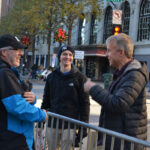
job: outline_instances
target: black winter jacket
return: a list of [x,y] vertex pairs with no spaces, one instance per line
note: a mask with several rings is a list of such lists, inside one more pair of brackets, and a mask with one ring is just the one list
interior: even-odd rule
[[[43,102],[41,108],[46,109],[52,112],[66,116],[72,118],[77,119],[81,121],[88,122],[89,120],[89,95],[84,92],[83,87],[85,80],[86,82],[86,77],[82,74],[74,67],[72,65],[72,69],[71,71],[68,75],[64,75],[60,72],[60,68],[58,68],[49,75],[46,82],[44,92],[43,98]],[[61,127],[61,122],[60,125]]]
[[[110,93],[99,86],[97,85],[91,88],[90,93],[93,99],[97,101],[101,106],[102,104],[101,117],[103,113],[104,121],[104,125],[103,123],[104,128],[110,129],[115,131],[129,135],[135,137],[145,140],[146,140],[147,136],[147,117],[146,98],[146,94],[145,87],[147,83],[149,78],[148,76],[148,72],[147,68],[145,64],[142,66],[138,61],[134,60],[127,66],[127,67],[123,73],[117,80],[117,81],[113,86],[110,92]],[[120,141],[116,139],[115,145],[115,149],[113,150],[117,150],[120,149]],[[106,143],[106,150],[110,150],[110,137],[108,137]],[[130,150],[129,145],[131,144],[126,144],[124,149],[126,150]],[[134,150],[141,150],[140,146],[136,145]]]

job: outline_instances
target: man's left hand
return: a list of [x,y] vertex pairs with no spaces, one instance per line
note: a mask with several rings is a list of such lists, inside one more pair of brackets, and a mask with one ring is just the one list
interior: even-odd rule
[[24,92],[24,95],[23,95],[27,102],[32,103],[35,101],[35,94],[34,96],[33,92]]

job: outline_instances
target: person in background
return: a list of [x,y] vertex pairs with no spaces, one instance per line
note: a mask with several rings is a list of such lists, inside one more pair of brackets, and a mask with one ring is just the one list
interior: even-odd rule
[[[43,100],[41,108],[46,110],[72,118],[77,119],[81,121],[88,122],[89,120],[89,95],[84,92],[83,86],[85,81],[86,81],[86,77],[76,69],[74,65],[72,65],[74,57],[74,51],[70,46],[66,45],[61,47],[58,51],[58,53],[59,67],[50,74],[48,75],[45,86],[44,91]],[[63,135],[63,141],[62,139],[63,146],[62,150],[66,150],[68,149],[67,145],[68,131],[64,129]],[[62,122],[60,119],[59,123],[58,140],[57,145],[57,149],[61,148],[60,147],[61,133],[62,124]],[[73,130],[71,130],[75,127],[71,123],[71,128],[69,145],[69,149],[71,149],[73,141]],[[56,131],[55,129],[56,125],[56,119],[54,122],[54,127],[51,139],[55,139]],[[76,140],[77,146],[80,139],[80,129],[77,135]],[[48,142],[50,138],[50,129],[51,128],[48,128],[47,132]],[[87,132],[85,128],[83,132],[83,137],[87,136]],[[55,144],[53,144],[52,145],[51,150],[52,150],[56,149],[54,148]],[[65,129],[69,127],[65,123],[64,128]],[[51,124],[51,119],[49,119],[49,127],[50,127]],[[50,142],[49,142],[48,143],[49,147],[50,150]],[[55,141],[52,141],[51,143],[55,143]]]
[[0,149],[3,150],[32,150],[33,148],[33,122],[41,122],[46,120],[48,116],[45,110],[42,110],[34,106],[35,101],[36,103],[36,98],[34,94],[30,91],[32,87],[24,89],[25,86],[23,86],[20,79],[19,80],[19,75],[16,69],[15,68],[20,66],[20,59],[22,55],[23,57],[23,53],[22,49],[26,49],[26,47],[20,43],[20,42],[17,37],[7,34],[0,36],[0,81],[1,79],[0,86]]
[[31,69],[32,69],[31,75],[32,73],[32,79],[36,79],[36,74],[37,68],[38,68],[36,64],[34,64]]
[[[131,136],[139,138],[145,140],[147,139],[147,117],[146,98],[146,94],[145,87],[149,80],[149,76],[147,66],[134,59],[133,60],[133,55],[134,45],[131,39],[128,35],[123,33],[111,36],[106,40],[107,50],[107,55],[110,65],[111,66],[116,68],[114,75],[113,80],[108,90],[104,90],[101,86],[97,85],[89,80],[84,84],[84,88],[85,92],[89,92],[93,99],[99,103],[102,106],[99,125],[102,127],[115,131]],[[111,143],[111,137],[107,135],[105,146],[105,150],[109,150]],[[116,150],[120,149],[121,142],[119,139],[115,139],[114,148]],[[130,146],[131,146],[129,142],[125,142],[124,150],[130,150]],[[99,134],[99,145],[103,144],[103,136]],[[135,144],[134,150],[141,150],[142,148],[139,144]]]

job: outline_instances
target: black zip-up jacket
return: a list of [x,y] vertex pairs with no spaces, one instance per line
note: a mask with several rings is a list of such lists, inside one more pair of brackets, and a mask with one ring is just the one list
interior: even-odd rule
[[49,75],[47,79],[44,91],[43,100],[43,102],[41,108],[46,109],[52,112],[66,116],[72,118],[77,119],[81,121],[88,122],[89,120],[89,95],[84,92],[83,87],[85,80],[86,82],[86,77],[82,74],[74,67],[72,66],[71,72],[67,75],[65,75],[60,72],[60,68],[58,68]]
[[[104,121],[103,127],[112,130],[135,137],[145,140],[147,139],[147,115],[146,98],[146,94],[145,87],[148,82],[149,79],[148,70],[145,64],[141,65],[137,60],[133,60],[127,67],[123,73],[122,74],[113,85],[110,92],[104,89],[97,85],[91,88],[90,93],[93,99],[97,101],[102,107],[101,116],[101,118],[103,113]],[[105,150],[109,150],[110,148],[111,143],[111,138],[107,137]],[[116,150],[120,149],[120,145],[121,141],[117,139],[115,139],[115,146],[114,150]],[[125,145],[124,150],[130,150],[130,144],[126,142]],[[135,150],[140,150],[142,149],[140,145],[135,144]]]

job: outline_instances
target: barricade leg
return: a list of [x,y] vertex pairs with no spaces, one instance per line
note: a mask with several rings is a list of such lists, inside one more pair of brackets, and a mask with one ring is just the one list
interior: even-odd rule
[[[73,140],[74,130],[73,132],[72,128],[68,134],[68,130],[66,128],[63,133],[63,137],[61,142],[62,144],[62,149],[60,150],[72,150]],[[68,137],[69,137],[69,138],[68,139]]]
[[[66,128],[63,132],[63,136],[61,140],[61,131],[62,133],[61,129],[57,129],[59,130],[56,132],[56,131],[55,127],[53,130],[52,128],[52,135],[50,135],[50,128],[48,128],[47,131],[46,135],[48,144],[48,150],[66,150],[72,150],[73,137],[73,133],[74,133],[72,129],[71,129],[69,133],[68,134],[68,131]],[[56,133],[57,133],[57,143],[56,142],[57,146],[56,149],[55,148]],[[68,135],[69,134],[69,138],[68,140]]]
[[89,135],[89,140],[87,144],[88,144],[88,150],[97,150],[97,141],[98,133],[92,130],[90,130],[89,134],[88,137]]
[[[56,145],[57,145],[56,149],[55,149],[55,145],[56,133],[56,129],[53,128],[52,130],[51,128],[52,132],[50,133],[50,127],[49,129],[48,127],[46,135],[47,139],[48,146],[48,150],[56,150],[60,150],[60,144],[61,134],[61,130],[58,130],[57,133],[57,141]],[[51,135],[50,136],[51,133],[53,134]]]

